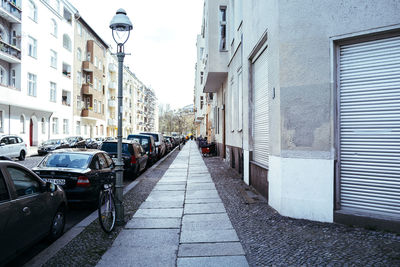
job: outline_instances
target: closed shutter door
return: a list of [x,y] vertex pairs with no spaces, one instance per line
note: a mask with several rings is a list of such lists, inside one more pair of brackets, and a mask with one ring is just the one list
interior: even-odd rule
[[340,53],[339,74],[340,82],[340,201],[342,209],[394,216],[400,218],[400,36],[372,41],[340,46]]
[[265,50],[256,60],[253,64],[252,68],[253,86],[254,96],[253,101],[254,105],[253,144],[253,161],[267,167],[268,166],[269,146],[269,106],[268,99],[269,101],[268,92],[268,73],[267,50]]

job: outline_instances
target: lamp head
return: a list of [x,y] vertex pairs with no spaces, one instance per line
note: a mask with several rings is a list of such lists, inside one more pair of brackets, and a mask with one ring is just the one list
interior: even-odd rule
[[129,33],[132,29],[133,27],[131,22],[127,15],[125,10],[121,8],[117,10],[116,14],[112,19],[110,23],[110,27],[112,30],[113,37],[116,43],[120,46],[121,46],[126,43],[129,37]]

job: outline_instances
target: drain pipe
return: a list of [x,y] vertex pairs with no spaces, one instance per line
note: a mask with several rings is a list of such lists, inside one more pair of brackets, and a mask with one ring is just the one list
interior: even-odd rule
[[49,117],[48,124],[48,141],[50,138],[50,134],[51,124],[50,120],[54,112],[52,112]]

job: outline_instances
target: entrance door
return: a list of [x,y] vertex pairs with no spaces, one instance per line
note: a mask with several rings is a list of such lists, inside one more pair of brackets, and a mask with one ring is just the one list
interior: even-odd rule
[[30,146],[34,145],[33,144],[33,122],[31,118],[30,120],[29,134],[29,138]]

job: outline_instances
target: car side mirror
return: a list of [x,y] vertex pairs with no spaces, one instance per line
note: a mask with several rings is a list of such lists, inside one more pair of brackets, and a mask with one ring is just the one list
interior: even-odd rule
[[55,192],[57,188],[56,185],[50,182],[46,182],[46,187],[45,187],[47,192],[51,192],[51,193]]

